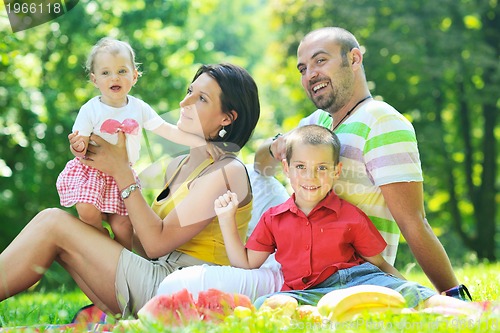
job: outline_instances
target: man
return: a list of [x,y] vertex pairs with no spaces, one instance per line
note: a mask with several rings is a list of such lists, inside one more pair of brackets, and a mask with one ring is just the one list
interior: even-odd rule
[[[393,265],[395,259],[400,230],[422,269],[438,291],[443,292],[459,285],[449,259],[443,247],[426,220],[423,202],[423,181],[416,138],[412,125],[389,104],[371,99],[363,67],[363,56],[356,38],[346,30],[334,27],[317,29],[306,35],[299,45],[297,68],[300,72],[302,85],[311,100],[319,110],[301,121],[299,125],[317,124],[328,127],[338,135],[342,145],[341,158],[344,168],[335,190],[340,197],[358,206],[368,215],[381,232],[388,244],[383,254],[387,261]],[[286,136],[278,136],[261,146],[256,155],[255,168],[264,175],[270,176],[269,170],[283,158]]]

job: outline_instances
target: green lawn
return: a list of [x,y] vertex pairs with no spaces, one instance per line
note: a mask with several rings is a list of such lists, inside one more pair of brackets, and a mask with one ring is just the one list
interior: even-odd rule
[[[475,322],[463,317],[458,317],[427,314],[392,314],[368,315],[353,322],[339,323],[320,322],[316,323],[306,320],[288,320],[275,316],[270,317],[255,313],[248,317],[242,318],[230,316],[222,323],[195,323],[183,328],[172,328],[172,331],[211,332],[326,332],[334,330],[352,332],[371,332],[383,330],[387,332],[465,332],[500,332],[500,312],[487,313]],[[89,303],[88,299],[79,291],[66,291],[62,290],[58,292],[26,292],[0,303],[0,327],[46,324],[61,324],[68,323],[79,308]],[[500,263],[480,264],[456,268],[456,273],[460,281],[467,285],[475,301],[493,300],[500,304]],[[125,331],[130,332],[146,331],[151,332],[162,332],[166,329],[157,325],[151,325],[139,327],[134,323]],[[409,279],[430,286],[425,276],[419,271],[402,272]]]

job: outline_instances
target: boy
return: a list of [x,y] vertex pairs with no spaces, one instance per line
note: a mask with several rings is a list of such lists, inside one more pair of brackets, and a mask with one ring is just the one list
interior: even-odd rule
[[[370,220],[360,209],[338,197],[333,190],[335,181],[339,176],[341,169],[339,158],[340,144],[335,134],[328,129],[317,125],[310,125],[296,128],[288,137],[286,143],[286,158],[281,163],[294,191],[292,197],[283,204],[270,208],[262,217],[244,247],[238,236],[234,214],[238,201],[234,193],[229,192],[221,196],[214,202],[229,259],[233,266],[250,269],[259,267],[271,253],[276,252],[276,259],[282,266],[285,281],[280,293],[291,296],[303,304],[316,305],[321,297],[332,290],[363,284],[381,285],[399,291],[405,298],[409,307],[415,307],[424,300],[424,307],[444,305],[463,306],[468,303],[449,297],[438,295],[430,289],[408,281],[391,265],[386,262],[381,253],[386,246],[385,241]],[[255,301],[257,308],[266,299],[270,294]]]

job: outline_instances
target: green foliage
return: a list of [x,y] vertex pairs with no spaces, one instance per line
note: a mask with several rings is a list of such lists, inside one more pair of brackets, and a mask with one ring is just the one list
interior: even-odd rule
[[39,293],[27,293],[5,301],[0,304],[0,327],[15,326],[36,325],[44,323],[51,324],[62,324],[69,323],[80,308],[90,303],[87,297],[79,290],[70,291],[70,290],[59,289],[53,292]]

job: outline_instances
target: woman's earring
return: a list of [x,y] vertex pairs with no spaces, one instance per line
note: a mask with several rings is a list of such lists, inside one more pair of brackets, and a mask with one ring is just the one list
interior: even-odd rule
[[226,135],[227,132],[224,127],[219,131],[218,135],[222,138]]

